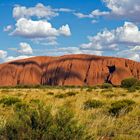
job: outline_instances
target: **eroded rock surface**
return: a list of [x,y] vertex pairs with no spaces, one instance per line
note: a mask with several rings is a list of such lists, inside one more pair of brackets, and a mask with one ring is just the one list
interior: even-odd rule
[[122,80],[126,78],[133,77],[140,79],[140,63],[126,59],[109,57],[103,57],[99,56],[89,55],[79,54],[81,55],[68,55],[57,57],[35,57],[27,59],[19,60],[6,63],[0,65],[0,86],[8,86],[23,85],[21,84],[28,85],[36,85],[40,84],[47,85],[81,85],[79,86],[88,85],[92,85],[103,84],[104,82],[108,82],[113,84],[116,85],[120,85]]

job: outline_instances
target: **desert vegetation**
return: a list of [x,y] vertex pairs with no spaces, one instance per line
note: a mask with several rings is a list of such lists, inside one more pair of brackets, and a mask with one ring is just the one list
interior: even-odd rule
[[[53,87],[45,86],[47,87],[37,86],[31,87],[27,86],[17,87],[1,87],[0,90],[0,139],[3,140],[56,140],[99,140],[140,140],[140,93],[139,82],[134,82],[134,79],[127,79],[121,83],[123,83],[121,87],[114,87],[109,84],[105,84],[101,86],[91,87]],[[130,86],[131,82],[133,84]]]

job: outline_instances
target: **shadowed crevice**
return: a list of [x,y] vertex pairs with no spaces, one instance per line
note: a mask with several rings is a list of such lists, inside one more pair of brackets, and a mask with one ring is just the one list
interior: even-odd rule
[[23,61],[21,62],[16,61],[12,62],[7,63],[9,64],[19,66],[21,66],[26,67],[24,66],[32,64],[37,66],[40,67],[40,66],[37,62],[33,61]]
[[57,74],[56,72],[56,68],[54,68],[45,72],[42,77],[42,81],[41,79],[42,83],[41,84],[45,85],[49,85],[53,86],[55,85],[59,85],[60,80],[61,81],[65,81],[67,79],[72,78],[76,78],[80,80],[81,82],[82,80],[81,75],[79,73],[72,71],[68,72],[70,71],[65,71],[63,68],[59,67],[57,67]]
[[72,67],[72,63],[71,63],[67,71],[68,71],[65,76],[64,79],[62,86],[63,85],[64,85],[66,80],[69,78],[71,71]]
[[104,81],[107,83],[108,83],[112,84],[111,79],[112,75],[115,71],[116,70],[116,66],[114,65],[110,66],[107,66],[108,68],[109,73],[106,80]]
[[92,59],[91,59],[88,66],[86,74],[84,81],[85,84],[88,85],[88,80],[87,82],[88,78],[87,80],[89,73],[91,67]]

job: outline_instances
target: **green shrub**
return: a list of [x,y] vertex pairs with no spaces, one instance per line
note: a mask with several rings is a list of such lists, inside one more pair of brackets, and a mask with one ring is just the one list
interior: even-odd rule
[[112,93],[103,93],[103,96],[107,97],[105,98],[110,98],[117,97],[119,95]]
[[129,78],[122,80],[121,85],[121,87],[126,88],[130,88],[135,85],[139,82],[139,80],[135,78]]
[[135,92],[136,90],[137,89],[133,86],[129,88],[128,87],[128,92]]
[[0,104],[2,104],[8,106],[12,105],[18,102],[22,102],[21,101],[19,98],[13,97],[5,97],[0,100]]
[[74,92],[70,91],[71,92],[67,92],[66,95],[67,96],[74,96],[78,93]]
[[[7,120],[6,124],[5,125],[0,132],[0,139],[9,140],[58,140],[84,140],[88,139],[89,140],[93,138],[88,134],[86,127],[80,124],[75,118],[73,111],[66,107],[62,107],[58,109],[57,113],[52,115],[51,109],[50,107],[46,107],[39,104],[37,104],[39,105],[35,108],[28,107],[27,109],[20,108],[19,110],[14,110],[14,116]],[[18,108],[22,106],[21,104],[16,106],[18,106]]]
[[135,85],[137,88],[138,86],[140,90],[140,80],[137,80],[136,84]]
[[2,89],[1,92],[3,93],[7,93],[11,91],[7,88],[8,89]]
[[[131,88],[130,86],[130,91],[132,89],[136,91],[136,90],[140,90],[140,80],[138,80]],[[129,89],[128,88],[128,90],[129,90]]]
[[31,98],[30,103],[36,103],[36,104],[40,103],[40,100],[38,99],[32,99]]
[[109,110],[109,113],[113,116],[119,116],[121,113],[124,114],[132,110],[132,105],[136,103],[132,100],[124,99],[125,100],[120,100],[115,102],[111,104],[111,106]]
[[100,92],[102,93],[113,92],[113,90],[111,89],[104,89]]
[[135,84],[137,85],[134,86],[135,90],[140,90],[140,85]]
[[9,119],[5,125],[5,127],[2,132],[4,132],[0,135],[3,136],[4,139],[13,140],[17,140],[32,139],[36,140],[39,139],[43,139],[43,136],[45,132],[48,133],[49,131],[49,129],[53,123],[52,114],[51,116],[50,110],[51,109],[47,108],[39,106],[39,107],[35,109],[27,108],[20,108],[19,110],[15,110],[15,113],[13,117],[14,118]]
[[84,109],[87,109],[98,108],[102,107],[103,104],[104,103],[98,100],[93,100],[95,99],[91,100],[87,100],[85,103],[84,101]]
[[29,107],[30,106],[25,103],[21,102],[17,102],[14,107],[15,111],[25,110],[29,108]]
[[34,85],[30,84],[32,85],[28,85],[20,84],[22,85],[18,85],[13,88],[21,89],[24,88],[22,89],[26,88],[30,89],[33,88],[41,89],[46,87],[43,85]]
[[74,92],[70,92],[72,91],[68,92],[64,94],[58,94],[54,96],[57,98],[65,98],[70,96],[74,96],[78,93]]
[[79,123],[78,122],[74,117],[74,112],[66,107],[61,107],[58,111],[55,117],[54,121],[54,125],[52,130],[53,134],[55,134],[52,138],[53,140],[53,137],[58,140],[83,140],[88,139],[90,140],[91,138],[88,134],[86,130],[85,126],[84,126]]
[[108,83],[104,83],[101,87],[104,89],[112,88],[113,87],[112,84]]
[[54,95],[54,92],[48,92],[47,95]]
[[54,96],[57,98],[65,98],[66,96],[66,94],[58,94]]
[[89,92],[92,92],[92,88],[89,88],[85,91]]

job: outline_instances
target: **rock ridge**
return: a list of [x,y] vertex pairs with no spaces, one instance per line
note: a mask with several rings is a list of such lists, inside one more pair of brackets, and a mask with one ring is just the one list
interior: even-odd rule
[[111,57],[98,56],[92,55],[80,54],[76,54],[78,55],[67,55],[56,57],[50,57],[44,56],[34,57],[26,59],[18,60],[2,64],[0,64],[0,86],[5,86],[28,85],[52,85],[52,86],[56,85],[61,86],[65,85],[86,86],[91,86],[105,83],[106,82],[110,83],[114,85],[120,85],[122,80],[126,78],[133,77],[140,79],[140,63],[127,59]]

